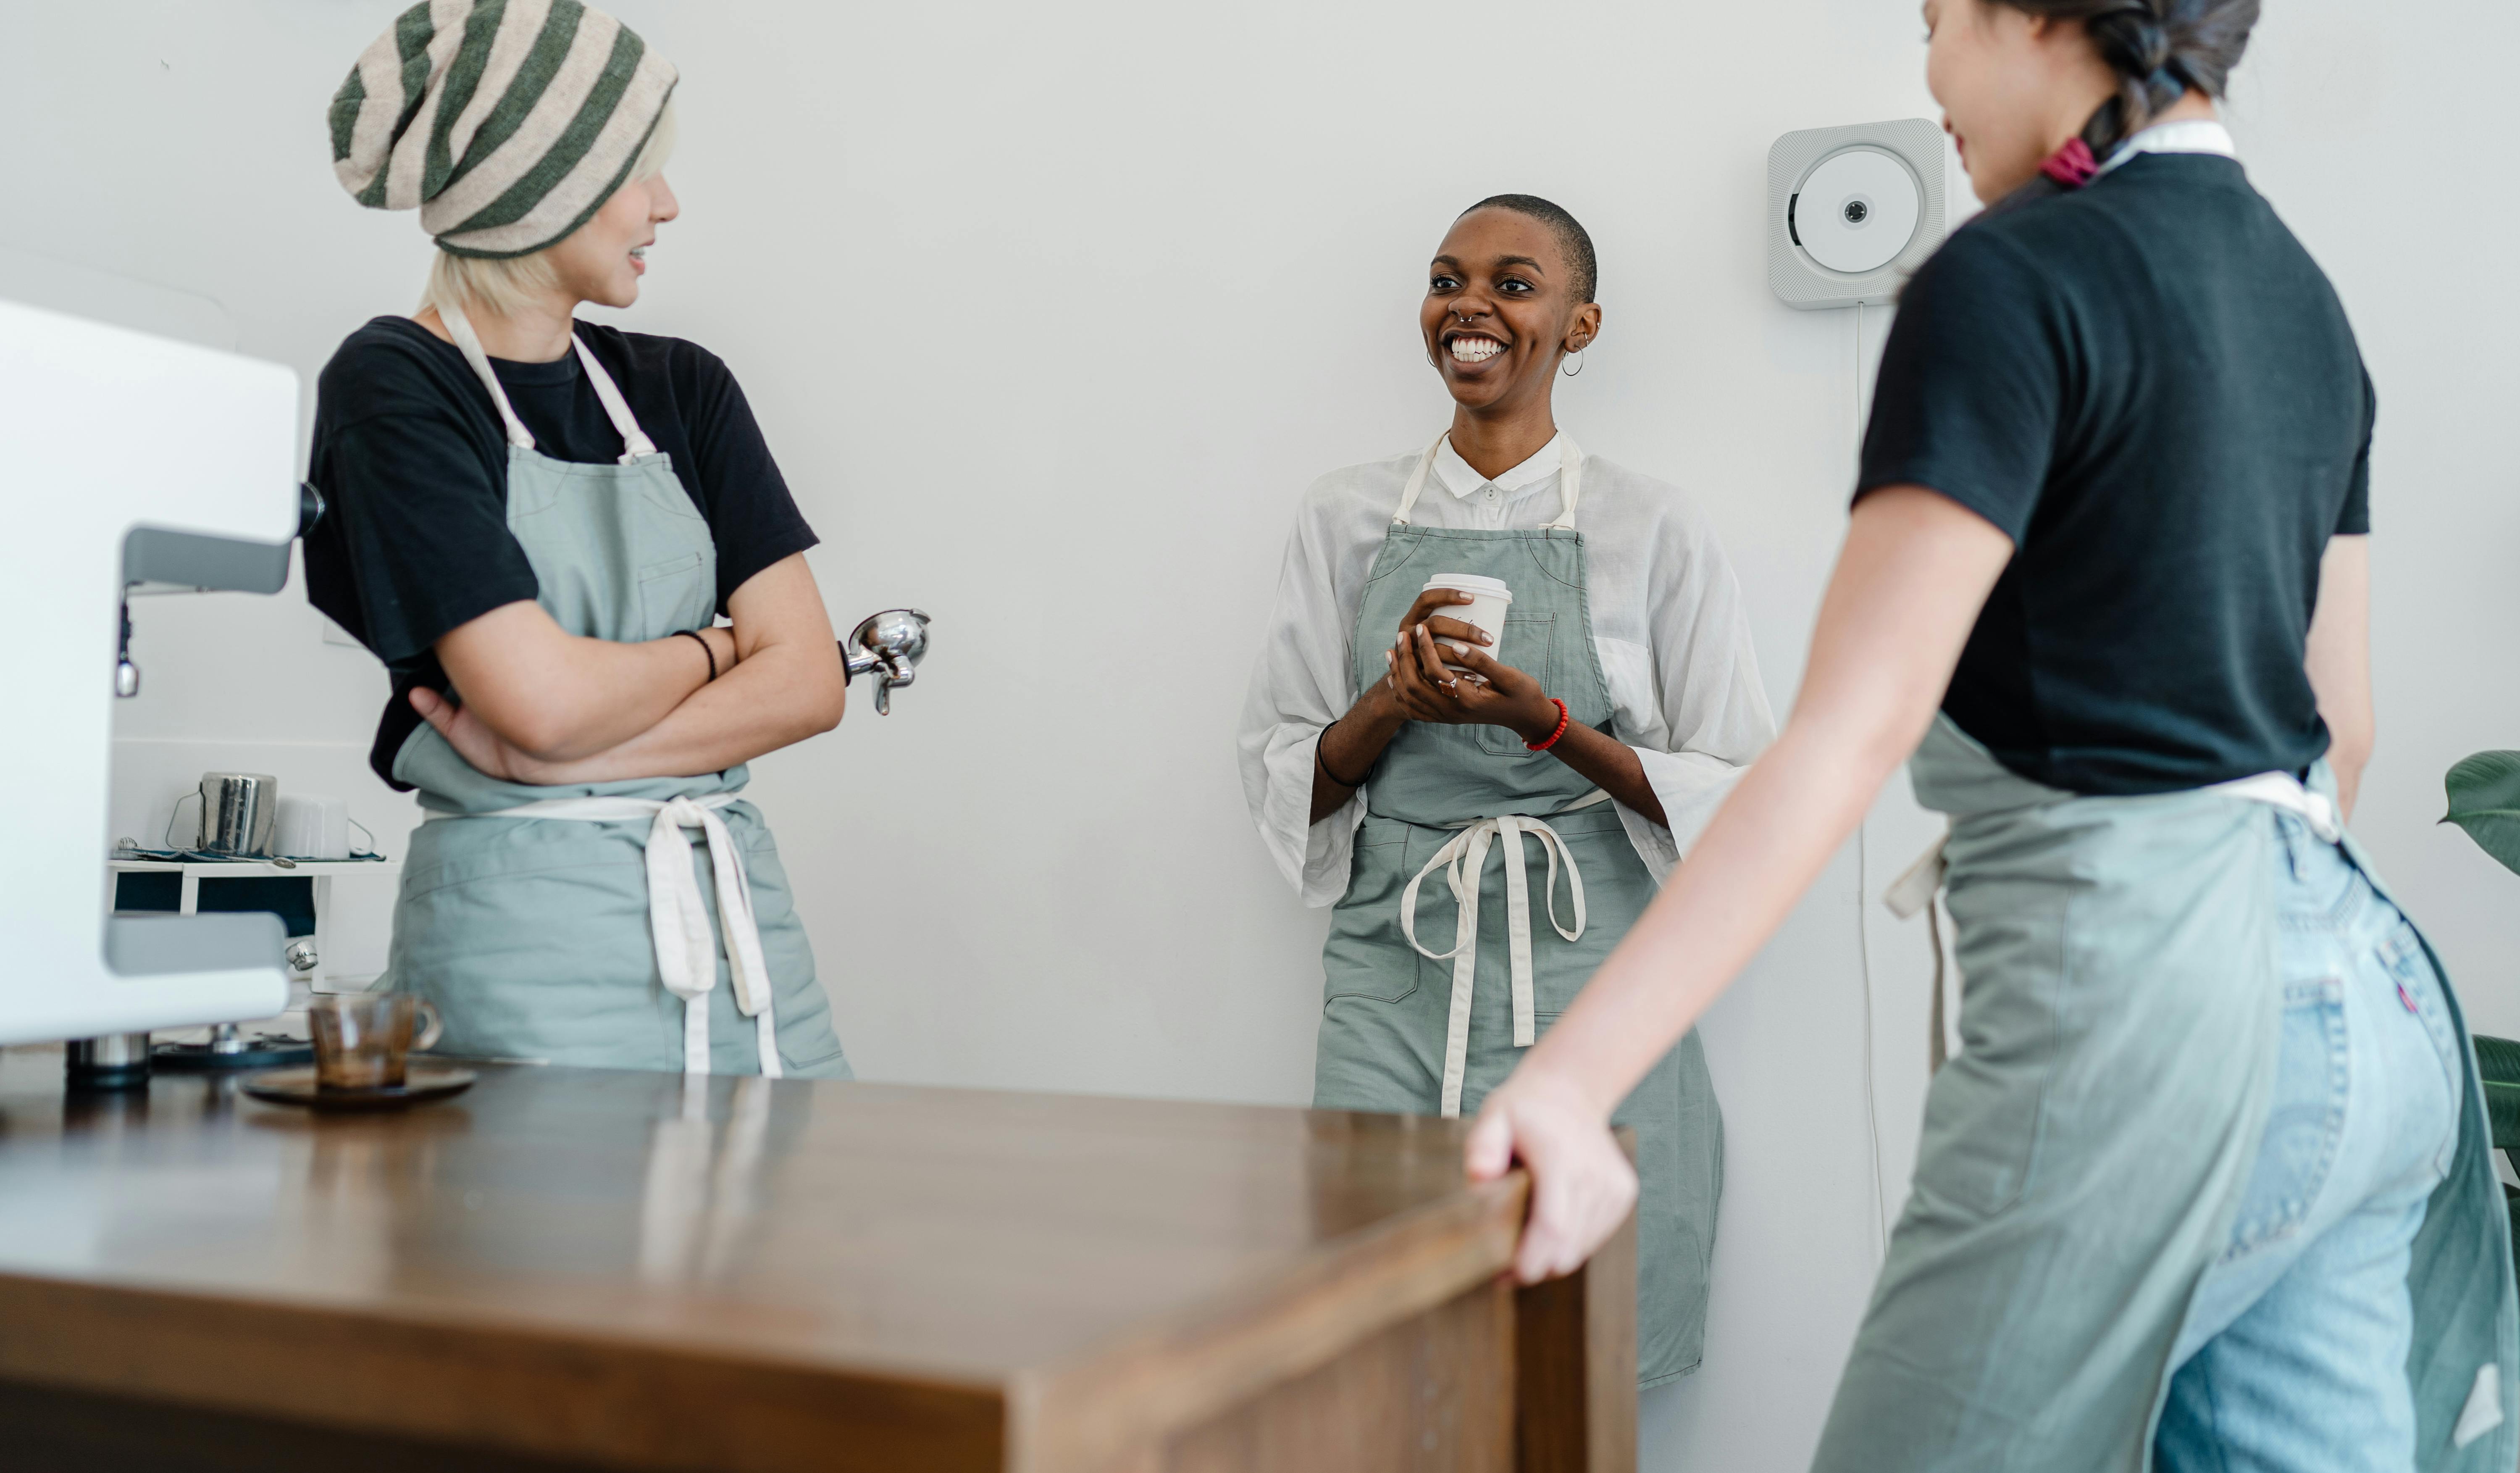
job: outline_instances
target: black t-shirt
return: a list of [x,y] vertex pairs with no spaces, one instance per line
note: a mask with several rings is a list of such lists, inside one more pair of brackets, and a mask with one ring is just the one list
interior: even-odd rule
[[2367,532],[2368,445],[2376,405],[2345,314],[2327,279],[2229,158],[2147,153],[2076,192],[1984,216],[1958,231],[1909,284],[1883,358],[1857,494],[1893,483],[1922,484],[1988,518],[2017,545],[1969,638],[1942,708],[2013,772],[2087,795],[2178,791],[2271,770],[2303,771],[2328,745],[2303,663],[2322,553],[2331,535]]
[[[331,502],[328,514],[305,540],[305,570],[309,600],[384,661],[394,684],[370,760],[390,784],[392,760],[421,719],[406,700],[411,687],[448,688],[432,646],[446,632],[499,607],[537,596],[537,579],[506,522],[508,441],[495,405],[457,348],[405,317],[375,317],[344,341],[320,376],[309,479]],[[616,383],[636,421],[671,464],[715,542],[719,608],[751,575],[819,540],[799,513],[734,376],[720,359],[691,343],[579,322],[576,331]],[[550,363],[491,362],[516,411],[546,456],[573,463],[614,465],[624,446],[573,351]]]

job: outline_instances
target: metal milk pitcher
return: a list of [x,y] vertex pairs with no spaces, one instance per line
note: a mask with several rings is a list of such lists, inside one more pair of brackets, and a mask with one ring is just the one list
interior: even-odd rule
[[202,816],[199,849],[207,853],[234,856],[259,856],[269,854],[279,808],[279,787],[275,777],[265,774],[208,772],[201,780]]

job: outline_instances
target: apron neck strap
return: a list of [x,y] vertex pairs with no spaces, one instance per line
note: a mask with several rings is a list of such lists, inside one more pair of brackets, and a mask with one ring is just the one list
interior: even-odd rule
[[1570,436],[1560,431],[1558,437],[1561,448],[1560,485],[1561,493],[1561,506],[1558,517],[1544,526],[1543,530],[1574,529],[1574,518],[1579,499],[1584,456],[1579,446]]
[[1433,460],[1450,434],[1448,430],[1436,437],[1418,457],[1408,481],[1392,525],[1396,527],[1406,527],[1427,480]]
[[[1556,437],[1561,449],[1560,484],[1561,490],[1561,507],[1557,518],[1543,526],[1542,530],[1573,529],[1573,521],[1580,494],[1583,452],[1570,436],[1560,431]],[[1428,445],[1418,458],[1408,481],[1392,526],[1405,527],[1425,486],[1433,461],[1450,435],[1448,431]]]
[[571,331],[571,344],[608,418],[623,440],[625,446],[618,463],[629,466],[642,457],[656,454],[655,446],[644,433],[632,414],[614,381],[600,363],[584,340]]
[[[461,353],[489,393],[505,427],[510,445],[528,450],[535,448],[535,438],[514,410],[509,397],[495,374],[476,334],[460,304],[440,302],[437,310]],[[655,446],[638,425],[615,383],[584,342],[572,330],[570,343],[607,415],[625,443],[618,463],[627,465],[655,452]]]
[[530,450],[535,447],[536,439],[515,412],[508,396],[490,365],[486,354],[467,315],[460,306],[450,300],[437,303],[440,317],[466,361],[486,389],[505,427],[510,446]]

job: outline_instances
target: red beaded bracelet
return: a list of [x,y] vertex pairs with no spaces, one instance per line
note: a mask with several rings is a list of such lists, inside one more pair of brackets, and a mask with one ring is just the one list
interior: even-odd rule
[[1547,739],[1538,743],[1526,743],[1527,751],[1535,753],[1548,751],[1561,739],[1571,724],[1571,716],[1565,701],[1555,698],[1550,698],[1559,711],[1559,718],[1555,727]]

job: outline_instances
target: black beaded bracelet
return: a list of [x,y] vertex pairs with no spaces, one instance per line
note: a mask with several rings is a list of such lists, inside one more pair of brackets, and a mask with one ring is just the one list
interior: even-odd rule
[[1352,782],[1339,777],[1328,765],[1326,758],[1322,754],[1322,746],[1326,744],[1328,735],[1339,722],[1335,720],[1324,728],[1316,749],[1317,763],[1325,776],[1328,776],[1334,784],[1347,787],[1352,790],[1361,789],[1378,765],[1378,758],[1358,780]]
[[713,682],[718,676],[718,669],[713,650],[704,636],[695,630],[674,631],[680,636],[693,638],[702,649],[708,664],[708,681]]

